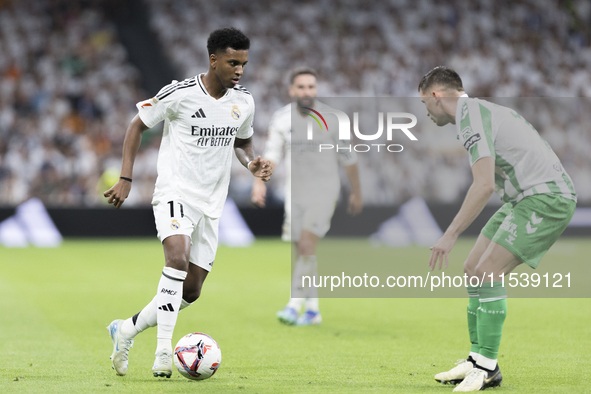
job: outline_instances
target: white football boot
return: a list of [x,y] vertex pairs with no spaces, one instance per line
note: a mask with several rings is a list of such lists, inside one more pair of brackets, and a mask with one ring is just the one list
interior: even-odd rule
[[479,391],[491,387],[496,387],[501,386],[502,380],[502,375],[498,366],[498,364],[493,371],[487,371],[478,368],[474,368],[467,374],[465,379],[452,391],[456,392],[464,392]]
[[156,354],[155,361],[152,369],[154,377],[163,377],[170,378],[172,374],[172,366],[173,362],[172,357],[172,348],[166,348],[161,350],[157,349]]
[[112,364],[113,368],[119,376],[123,376],[127,373],[128,367],[128,356],[130,348],[133,347],[133,339],[126,339],[121,333],[121,326],[125,320],[117,319],[110,323],[107,329],[112,340],[113,346],[113,352],[111,356]]
[[456,363],[455,367],[448,371],[439,373],[434,376],[435,380],[443,384],[457,384],[461,382],[474,367],[474,364],[466,359],[459,359]]
[[474,368],[466,375],[466,377],[452,392],[466,392],[479,391],[483,388],[485,379],[488,373],[482,369]]

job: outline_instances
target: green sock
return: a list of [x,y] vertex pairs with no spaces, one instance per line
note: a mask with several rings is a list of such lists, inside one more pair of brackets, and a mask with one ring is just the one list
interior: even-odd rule
[[480,303],[477,314],[477,327],[480,350],[479,354],[489,359],[497,360],[502,334],[502,327],[506,317],[507,311],[507,301],[506,288],[502,286],[502,282],[493,282],[492,285],[488,283],[483,284],[479,289]]
[[470,351],[476,353],[480,353],[480,347],[478,341],[477,320],[477,310],[480,305],[479,294],[478,292],[479,288],[477,287],[468,286],[467,291],[469,295],[469,302],[467,308],[467,316],[469,336],[471,344],[471,348]]

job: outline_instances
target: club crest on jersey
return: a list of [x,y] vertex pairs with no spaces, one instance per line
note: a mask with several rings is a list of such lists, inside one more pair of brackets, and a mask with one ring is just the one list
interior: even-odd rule
[[232,115],[233,119],[237,120],[240,118],[241,114],[240,110],[239,110],[237,105],[233,105],[232,108],[231,113],[231,117]]
[[174,219],[176,220],[172,220],[171,225],[171,229],[176,230],[178,230],[180,228],[180,224],[179,224],[178,220]]

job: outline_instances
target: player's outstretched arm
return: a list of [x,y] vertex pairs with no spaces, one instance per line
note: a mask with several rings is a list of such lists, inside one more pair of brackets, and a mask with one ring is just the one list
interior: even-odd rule
[[350,215],[355,216],[361,212],[363,208],[363,201],[360,186],[357,163],[345,167],[346,173],[350,183],[351,187],[351,192],[349,198],[348,207],[347,211]]
[[441,238],[431,247],[432,253],[429,262],[429,267],[433,270],[436,266],[439,259],[439,268],[440,270],[445,259],[445,268],[448,268],[448,256],[458,237],[476,218],[481,212],[486,205],[495,188],[494,176],[495,166],[495,159],[492,157],[485,157],[475,162],[472,168],[473,178],[473,182],[468,191],[464,201],[458,213]]
[[118,210],[128,196],[131,189],[131,182],[135,158],[141,142],[142,134],[148,128],[142,121],[137,114],[131,122],[126,132],[123,148],[122,167],[119,181],[112,187],[108,190],[104,192],[104,197],[108,198],[108,203],[114,205]]
[[268,160],[262,160],[260,156],[255,159],[254,157],[252,139],[250,136],[249,138],[245,139],[236,138],[234,145],[235,154],[239,161],[256,177],[261,179],[262,181],[267,182],[270,178],[272,174],[272,168]]

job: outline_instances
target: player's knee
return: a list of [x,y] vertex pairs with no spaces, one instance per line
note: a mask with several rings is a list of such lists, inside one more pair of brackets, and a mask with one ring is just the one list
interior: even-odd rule
[[166,266],[169,267],[187,272],[188,271],[189,261],[188,256],[186,256],[182,253],[177,253],[179,254],[174,253],[176,254],[170,254],[166,256]]
[[471,261],[470,260],[466,260],[463,265],[463,269],[465,274],[469,277],[473,276],[475,272],[475,264]]
[[299,256],[306,255],[307,255],[306,250],[307,252],[307,248],[301,243],[300,243],[297,248],[298,254]]
[[315,254],[314,245],[313,243],[307,240],[302,240],[299,244],[298,250],[298,254],[301,256],[306,256],[313,255]]
[[492,272],[486,272],[486,265],[484,261],[481,261],[475,268],[474,266],[473,272],[471,276],[476,276],[479,278],[481,278],[485,276],[490,274]]

